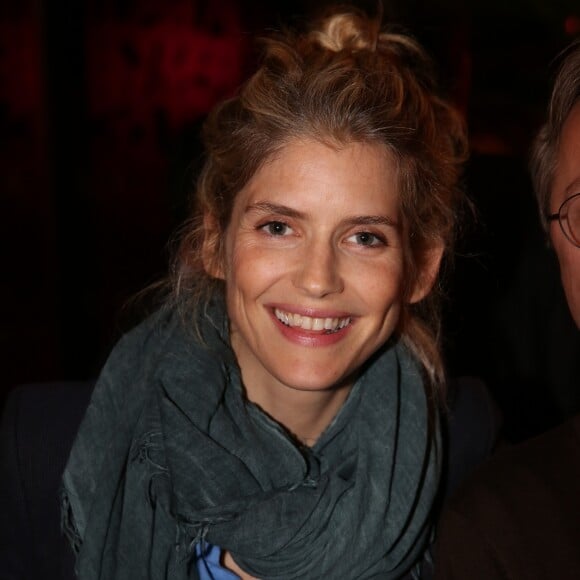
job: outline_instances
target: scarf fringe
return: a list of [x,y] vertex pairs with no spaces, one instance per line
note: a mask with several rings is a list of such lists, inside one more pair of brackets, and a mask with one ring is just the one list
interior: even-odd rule
[[65,536],[69,542],[75,554],[78,555],[82,544],[82,540],[76,524],[70,500],[65,490],[61,489],[60,493],[61,507],[61,531]]

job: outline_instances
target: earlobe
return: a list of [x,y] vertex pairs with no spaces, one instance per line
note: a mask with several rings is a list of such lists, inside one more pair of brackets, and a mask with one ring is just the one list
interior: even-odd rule
[[216,218],[212,215],[206,214],[203,219],[203,228],[204,234],[202,248],[202,258],[204,269],[209,276],[223,280],[225,278],[223,268],[221,246],[221,233]]
[[417,278],[408,301],[411,304],[419,302],[425,298],[431,291],[434,285],[438,275],[444,248],[443,244],[438,244],[427,249],[424,253],[418,269],[419,270]]

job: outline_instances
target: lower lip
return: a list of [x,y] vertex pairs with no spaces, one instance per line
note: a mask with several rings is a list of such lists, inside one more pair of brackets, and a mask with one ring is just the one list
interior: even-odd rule
[[343,339],[348,333],[352,325],[352,321],[345,327],[335,332],[330,333],[320,332],[316,332],[305,330],[299,327],[291,327],[284,324],[272,313],[273,318],[275,323],[280,330],[283,336],[291,342],[302,346],[313,347],[320,347],[329,346],[337,343]]

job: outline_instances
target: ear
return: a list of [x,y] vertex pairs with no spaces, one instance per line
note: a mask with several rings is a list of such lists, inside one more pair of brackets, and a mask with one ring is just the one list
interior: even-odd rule
[[444,249],[443,243],[440,243],[428,248],[423,252],[421,260],[418,266],[418,275],[410,296],[408,300],[410,304],[416,303],[421,301],[430,293],[437,278]]
[[222,257],[221,239],[222,233],[218,225],[218,221],[213,215],[206,213],[203,219],[203,227],[202,260],[204,269],[207,274],[215,278],[221,279],[225,279]]

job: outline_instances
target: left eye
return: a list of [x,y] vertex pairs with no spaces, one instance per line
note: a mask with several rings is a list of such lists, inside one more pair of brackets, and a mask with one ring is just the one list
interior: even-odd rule
[[368,232],[358,232],[347,239],[356,244],[364,246],[376,246],[385,244],[384,240],[378,236],[372,233]]
[[271,236],[283,236],[287,235],[293,231],[286,223],[277,221],[271,221],[259,227]]

